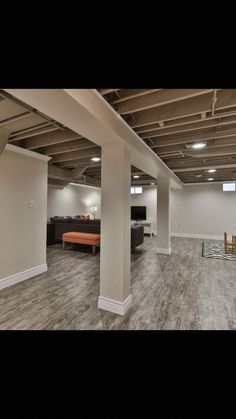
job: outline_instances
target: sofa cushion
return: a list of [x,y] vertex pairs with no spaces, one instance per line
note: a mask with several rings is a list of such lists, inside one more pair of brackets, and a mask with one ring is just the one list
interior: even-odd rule
[[90,220],[90,215],[81,215],[80,218],[82,220]]
[[97,220],[88,220],[87,223],[93,225],[100,225],[101,220],[99,219],[95,219]]
[[72,217],[68,216],[54,216],[56,217],[52,217],[50,218],[51,222],[58,223],[71,223]]
[[89,220],[77,218],[78,217],[72,217],[71,222],[74,223],[82,224],[86,224],[90,221]]

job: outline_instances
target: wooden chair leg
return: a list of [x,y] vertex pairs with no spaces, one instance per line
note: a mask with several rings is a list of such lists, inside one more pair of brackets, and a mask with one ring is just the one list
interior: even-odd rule
[[232,238],[232,242],[233,246],[232,251],[233,254],[236,255],[236,236],[233,236]]
[[224,252],[227,253],[227,235],[224,231]]

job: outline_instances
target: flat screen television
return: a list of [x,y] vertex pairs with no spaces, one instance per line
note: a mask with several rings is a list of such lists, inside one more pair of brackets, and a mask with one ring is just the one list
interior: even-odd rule
[[134,220],[146,220],[146,206],[131,206],[131,219]]

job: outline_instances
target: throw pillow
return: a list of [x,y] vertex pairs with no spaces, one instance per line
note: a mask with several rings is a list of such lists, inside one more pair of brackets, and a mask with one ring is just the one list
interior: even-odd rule
[[88,215],[82,215],[81,214],[80,219],[85,220],[89,220],[90,218],[90,216]]

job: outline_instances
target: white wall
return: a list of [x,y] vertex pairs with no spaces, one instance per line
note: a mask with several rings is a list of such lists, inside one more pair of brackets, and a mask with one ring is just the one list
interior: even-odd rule
[[48,218],[55,216],[73,216],[81,214],[86,214],[90,213],[89,208],[91,206],[97,206],[98,210],[95,216],[97,218],[101,218],[101,192],[100,188],[93,187],[81,185],[75,186],[69,185],[63,189],[59,189],[54,187],[49,186],[48,191]]
[[172,190],[171,197],[171,231],[174,233],[184,235],[194,235],[223,236],[224,231],[231,233],[233,228],[236,224],[236,192],[222,192],[222,184],[205,184],[203,185],[185,185],[182,190]]
[[143,193],[141,194],[132,194],[131,197],[131,205],[134,206],[146,206],[146,217],[148,221],[153,221],[154,225],[154,232],[156,232],[156,228],[157,208],[157,190],[156,186],[152,187],[143,187]]
[[[179,189],[171,190],[170,200],[171,231],[174,235],[197,236],[217,236],[218,239],[223,236],[224,231],[231,233],[232,229],[236,224],[236,192],[222,192],[222,184],[205,184],[203,185],[185,185],[182,190]],[[101,218],[101,190],[97,188],[82,186],[70,186],[62,190],[48,187],[48,218],[55,215],[72,215],[89,213],[88,206],[98,206],[97,218]],[[156,233],[157,192],[155,187],[143,187],[143,194],[131,194],[131,205],[143,206],[147,206],[147,219],[154,222],[154,230]]]
[[[0,288],[10,285],[10,281],[17,282],[40,272],[36,271],[25,274],[25,272],[37,269],[46,270],[46,231],[47,209],[47,161],[39,159],[35,153],[28,152],[28,156],[22,154],[17,151],[18,147],[9,146],[13,151],[5,150],[0,157],[0,267]],[[36,200],[36,208],[29,208],[29,200]],[[8,278],[14,276],[13,280]],[[23,273],[25,275],[19,277]]]

